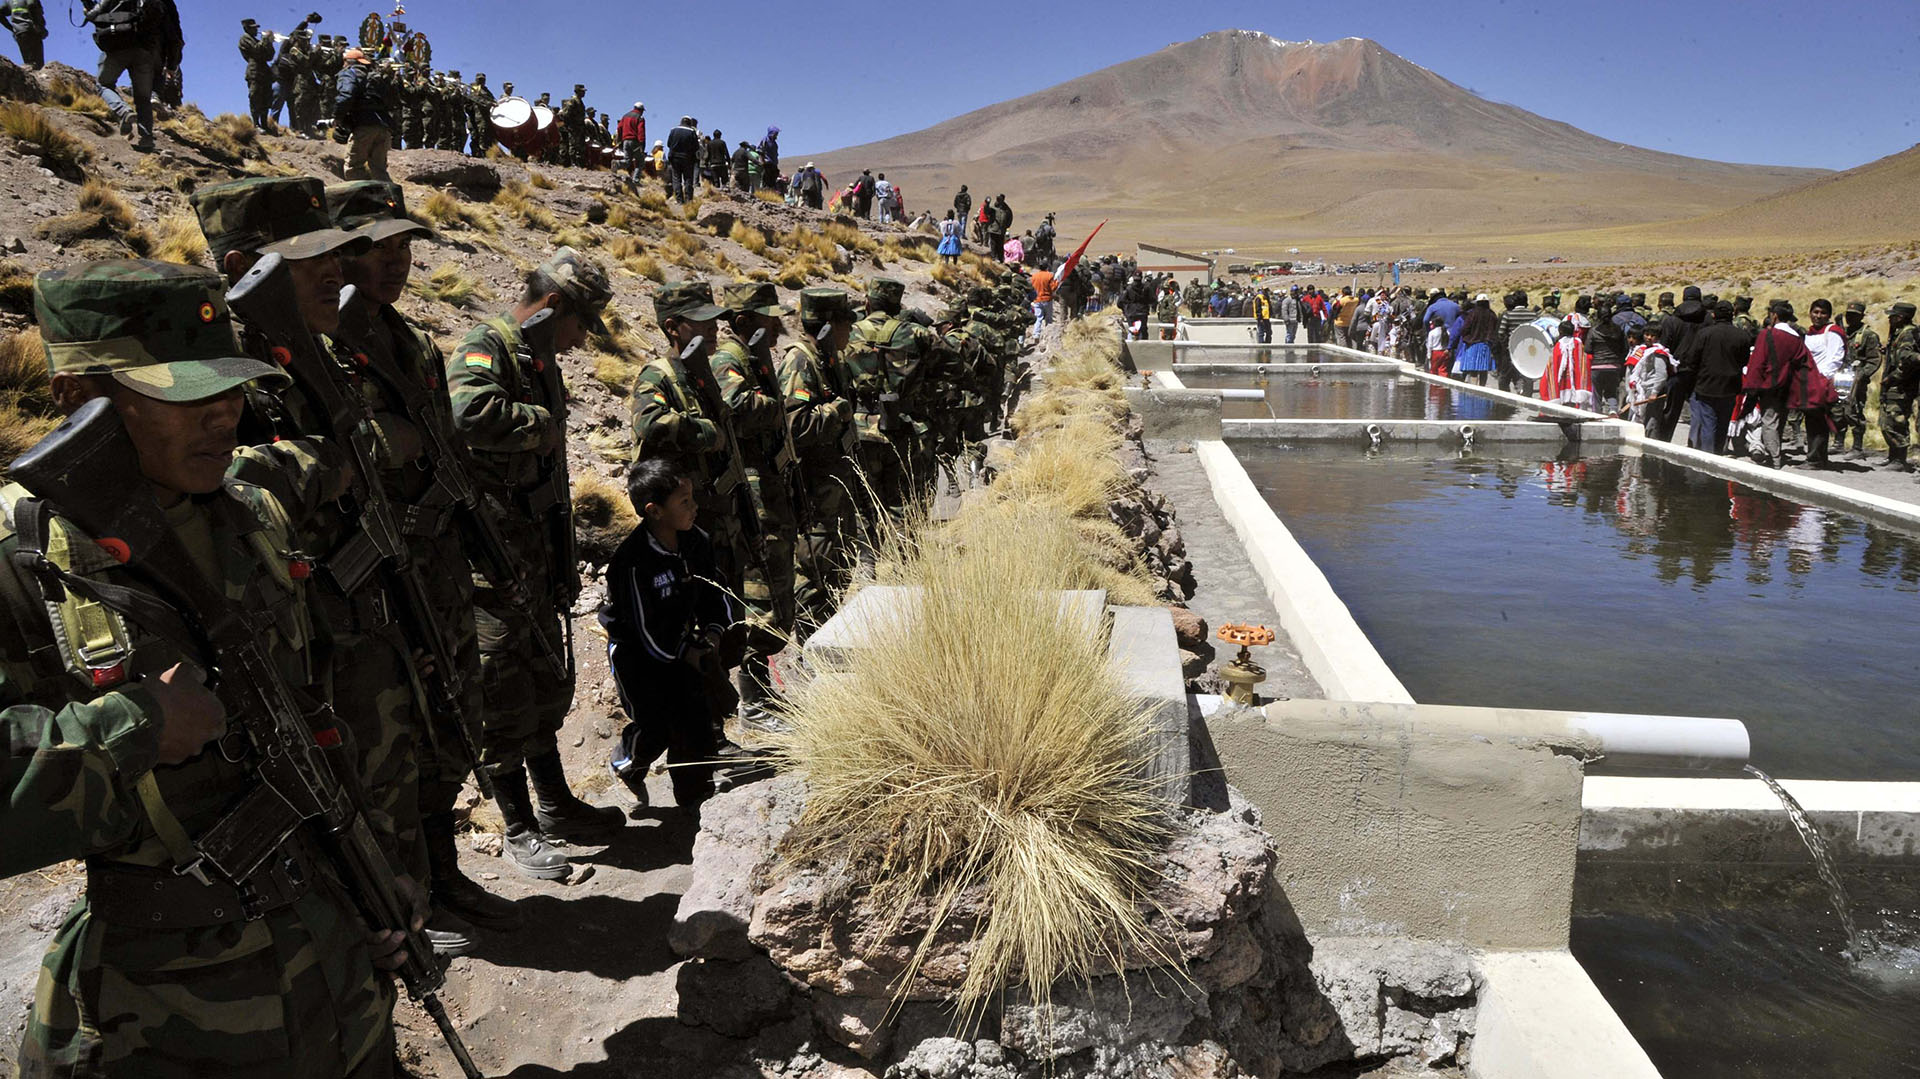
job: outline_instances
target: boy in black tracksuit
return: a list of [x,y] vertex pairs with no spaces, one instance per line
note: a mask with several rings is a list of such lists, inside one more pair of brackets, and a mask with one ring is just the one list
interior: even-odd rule
[[629,495],[643,522],[618,548],[607,573],[607,596],[598,617],[609,638],[609,661],[628,720],[609,766],[645,806],[648,802],[643,780],[650,765],[665,749],[677,806],[694,811],[713,791],[713,767],[710,763],[716,754],[704,668],[714,661],[724,631],[739,621],[742,613],[718,578],[708,534],[694,526],[695,503],[692,483],[667,461],[655,459],[636,463],[627,478]]

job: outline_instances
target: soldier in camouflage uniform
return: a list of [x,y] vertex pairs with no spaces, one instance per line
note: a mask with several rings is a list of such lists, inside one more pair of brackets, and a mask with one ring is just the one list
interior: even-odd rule
[[849,339],[854,319],[850,296],[838,288],[808,288],[800,294],[801,335],[783,352],[778,371],[794,446],[799,458],[808,509],[807,526],[796,543],[795,599],[798,615],[819,626],[833,613],[839,594],[848,584],[856,522],[851,494],[861,482],[857,473],[857,439],[852,402],[840,380],[839,355]]
[[317,46],[308,32],[303,29],[296,31],[294,41],[289,43],[293,51],[288,71],[294,81],[290,99],[293,129],[300,137],[311,137],[321,115]]
[[442,95],[442,111],[445,116],[446,134],[442,148],[458,153],[466,152],[470,100],[467,89],[458,70],[451,69],[446,73]]
[[424,146],[429,149],[447,149],[449,138],[449,119],[446,96],[446,81],[444,73],[436,71],[430,74],[422,92]]
[[[366,181],[332,185],[325,194],[334,226],[366,238],[372,245],[367,253],[343,259],[343,276],[358,293],[338,336],[365,376],[360,383],[388,435],[421,440],[424,453],[407,467],[384,470],[380,479],[407,538],[410,560],[440,618],[456,668],[456,694],[473,744],[480,744],[485,703],[481,694],[472,579],[462,547],[458,510],[440,472],[466,466],[448,452],[455,444],[443,355],[426,334],[392,307],[403,293],[412,268],[412,241],[431,230],[407,215],[402,190],[392,182]],[[418,776],[416,797],[426,860],[409,868],[429,890],[433,911],[426,930],[437,952],[461,955],[472,943],[465,923],[507,932],[522,921],[515,905],[494,897],[461,873],[454,841],[454,803],[473,765],[453,716],[425,711],[414,714],[423,725],[413,732]],[[427,627],[412,627],[417,639]]]
[[576,84],[570,97],[563,101],[557,110],[556,123],[560,130],[560,142],[558,150],[558,164],[577,166],[586,164],[586,108],[584,104],[584,84]]
[[[476,580],[476,616],[486,707],[481,761],[494,782],[507,831],[502,854],[528,875],[550,880],[568,873],[566,859],[553,847],[553,839],[587,838],[625,824],[620,808],[587,806],[569,790],[556,739],[573,699],[573,670],[557,671],[541,658],[534,635],[551,636],[579,593],[578,565],[572,549],[570,480],[566,451],[567,399],[557,357],[606,329],[599,313],[612,297],[604,269],[595,261],[564,246],[529,275],[512,309],[473,328],[456,349],[446,369],[455,429],[471,453],[474,481],[500,522],[510,551],[533,573],[526,592],[537,601],[552,599],[552,607],[534,612],[509,606],[496,590]],[[529,804],[528,779],[538,806]]]
[[[758,560],[757,516],[752,515],[740,445],[733,435],[733,416],[722,398],[709,360],[718,342],[718,319],[729,312],[714,302],[710,286],[703,282],[668,282],[654,292],[655,317],[668,341],[668,353],[649,359],[638,376],[630,400],[635,462],[665,457],[693,481],[699,497],[696,524],[709,535],[723,587],[737,594],[749,564]],[[697,338],[701,344],[689,355],[681,357]]]
[[843,359],[860,434],[860,460],[868,504],[861,508],[877,525],[880,512],[899,518],[929,470],[920,460],[920,447],[927,428],[912,415],[912,404],[921,390],[921,367],[928,351],[929,331],[901,315],[905,284],[893,278],[874,278],[867,286],[867,313],[854,327]]
[[272,119],[274,45],[271,38],[261,36],[256,20],[246,19],[242,21],[243,32],[237,45],[243,58],[248,96],[250,118],[257,128],[270,134],[276,131]]
[[1911,442],[1910,420],[1916,397],[1920,392],[1920,327],[1914,326],[1915,304],[1902,302],[1890,307],[1886,368],[1881,379],[1879,425],[1887,446],[1888,458],[1875,468],[1911,471],[1908,459]]
[[1750,314],[1752,303],[1751,297],[1739,296],[1733,300],[1734,315],[1732,324],[1744,331],[1747,335],[1750,342],[1757,339],[1760,327]]
[[320,110],[330,114],[336,98],[338,77],[344,65],[344,56],[347,46],[345,37],[323,35],[320,39],[320,46],[315,50],[314,59]]
[[775,371],[774,351],[783,332],[782,317],[793,313],[792,307],[780,303],[774,284],[748,280],[726,285],[720,301],[730,312],[710,364],[721,397],[729,411],[745,469],[761,542],[758,559],[749,564],[742,580],[741,597],[749,611],[749,641],[740,677],[743,715],[749,717],[770,698],[767,658],[784,648],[795,627],[795,547],[807,506],[794,500],[804,496],[797,472],[798,462],[786,416],[784,388]]
[[396,134],[404,140],[405,148],[416,149],[425,147],[427,118],[426,113],[427,83],[425,77],[417,67],[408,66],[398,81],[398,98],[401,108],[401,115],[397,120],[401,130]]
[[492,134],[491,112],[495,103],[495,97],[487,86],[485,73],[476,73],[473,83],[467,90],[467,99],[469,115],[468,123],[471,133],[470,156],[483,157],[496,142]]
[[[150,589],[52,508],[39,570],[27,573],[19,534],[30,491],[8,487],[0,564],[9,616],[0,621],[0,718],[12,750],[1,773],[8,812],[0,875],[12,876],[84,858],[87,894],[67,913],[45,957],[20,1041],[21,1076],[303,1079],[391,1075],[393,985],[375,968],[398,964],[399,934],[370,934],[329,866],[317,827],[301,826],[246,882],[252,900],[215,874],[199,878],[195,842],[255,786],[256,752],[247,738],[227,738],[224,705],[198,681],[203,657],[67,587],[52,594],[47,583],[79,579]],[[87,264],[39,275],[34,291],[56,405],[69,412],[97,396],[113,400],[148,477],[99,476],[132,498],[156,498],[191,559],[255,620],[269,658],[293,687],[313,681],[318,634],[292,564],[302,542],[289,526],[290,508],[260,488],[225,477],[245,384],[285,382],[277,368],[246,358],[235,345],[218,278],[203,269],[153,262]],[[91,644],[84,656],[61,645],[51,619],[82,628]],[[323,498],[338,481],[322,470],[305,470],[297,483]]]
[[[412,651],[392,614],[396,605],[378,574],[348,591],[331,572],[319,572],[311,601],[317,617],[332,631],[331,659],[323,676],[331,698],[353,736],[352,746],[367,789],[370,821],[396,837],[395,863],[425,877],[425,847],[420,828],[416,739],[426,725],[415,691]],[[316,179],[255,177],[200,189],[190,199],[217,264],[236,283],[263,254],[281,254],[287,261],[299,310],[284,313],[318,336],[321,353],[340,366],[338,383],[371,389],[338,354],[329,336],[337,331],[342,256],[365,254],[369,239],[335,228],[326,215],[324,189]],[[291,504],[295,496],[278,488],[281,461],[311,456],[338,464],[345,456],[323,439],[331,425],[327,407],[312,388],[298,384],[280,395],[251,394],[242,438],[251,447],[236,465],[235,476],[274,491]],[[299,515],[309,519],[307,539],[323,570],[360,540],[364,525],[334,502],[323,506],[299,506]],[[397,414],[375,405],[372,433],[383,469],[412,468],[422,443]],[[270,347],[255,327],[243,326],[242,346],[259,359],[270,358]]]
[[1857,461],[1868,456],[1862,444],[1868,424],[1864,411],[1873,378],[1882,365],[1884,349],[1880,337],[1866,322],[1866,304],[1860,301],[1853,301],[1848,304],[1844,315],[1849,357],[1854,369],[1855,381],[1840,414],[1843,421],[1839,436],[1842,448],[1850,431],[1854,448],[1844,458]]
[[972,449],[984,432],[984,372],[992,366],[991,337],[985,325],[973,319],[964,298],[950,305],[940,318],[936,328],[941,340],[933,355],[939,358],[931,375],[938,398],[938,409],[934,412],[935,450],[940,469],[946,475],[948,495],[960,495],[956,472],[964,460],[970,479],[976,470]]

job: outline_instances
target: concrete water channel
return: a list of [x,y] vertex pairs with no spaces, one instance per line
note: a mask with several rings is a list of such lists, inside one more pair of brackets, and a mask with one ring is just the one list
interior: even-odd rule
[[[1629,714],[1640,717],[1725,716],[1745,722],[1752,761],[1785,779],[1838,850],[1869,953],[1851,961],[1825,893],[1772,795],[1748,778],[1657,778],[1660,766],[1586,777],[1569,947],[1655,1066],[1666,1076],[1761,1077],[1920,1074],[1920,747],[1920,656],[1920,507],[1646,441],[1632,426],[1426,376],[1410,366],[1341,348],[1132,343],[1128,360],[1153,380],[1135,401],[1194,442],[1298,649],[1330,698]],[[1223,393],[1212,430],[1195,390]]]

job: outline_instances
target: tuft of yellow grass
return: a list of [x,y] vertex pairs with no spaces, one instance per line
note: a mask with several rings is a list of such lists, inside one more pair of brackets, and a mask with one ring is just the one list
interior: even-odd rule
[[773,278],[787,288],[796,289],[805,287],[810,280],[824,278],[831,273],[830,263],[821,259],[818,255],[809,252],[795,255],[782,263],[773,274]]
[[859,228],[836,221],[827,223],[821,234],[830,242],[844,247],[851,253],[865,253],[870,255],[876,253],[880,247],[880,243]]
[[205,238],[195,215],[189,211],[181,211],[168,216],[159,223],[157,235],[152,244],[150,257],[160,260],[188,265],[206,265],[209,253]]
[[135,216],[130,204],[110,185],[97,177],[87,180],[77,194],[78,210],[97,213],[114,232],[123,233],[133,228],[135,221]]
[[88,115],[104,119],[110,115],[110,109],[104,99],[96,92],[83,86],[71,77],[61,73],[51,80],[48,91],[54,104],[66,111]]
[[[1152,861],[1166,834],[1166,808],[1146,781],[1147,716],[1141,704],[1122,695],[1108,670],[1102,634],[1065,619],[1054,592],[1073,583],[1065,554],[1075,543],[1070,525],[1041,513],[1023,513],[957,544],[929,532],[895,546],[910,553],[896,579],[920,588],[920,600],[875,634],[844,675],[817,679],[782,706],[789,729],[774,738],[774,751],[809,786],[806,810],[785,841],[783,855],[798,864],[844,863],[875,909],[893,921],[881,935],[897,933],[908,912],[931,898],[931,920],[912,962],[914,972],[941,933],[972,928],[966,976],[957,1000],[960,1023],[971,1029],[993,1001],[1017,984],[1044,1008],[1056,985],[1124,966],[1129,956],[1169,954],[1146,924]],[[964,894],[983,897],[985,917],[972,927],[946,925]]]
[[492,202],[494,207],[527,227],[539,231],[552,232],[559,226],[555,215],[537,200],[528,184],[515,180],[507,182],[493,197]]
[[57,173],[76,174],[92,159],[91,151],[79,140],[54,123],[44,110],[24,103],[10,102],[0,105],[0,133],[30,146],[45,166]]
[[582,227],[569,227],[558,232],[554,238],[555,245],[572,247],[581,250],[588,250],[601,246],[601,241],[592,230]]
[[555,183],[543,174],[529,170],[529,183],[532,188],[547,190],[555,188]]
[[734,222],[728,234],[728,238],[739,245],[753,255],[764,257],[770,248],[770,241],[766,234],[758,228],[743,222]]
[[471,203],[445,190],[433,190],[425,199],[414,202],[411,206],[413,212],[435,228],[442,231],[459,228],[471,229],[489,235],[498,234],[499,223],[492,213],[482,206]]
[[592,377],[618,396],[627,396],[641,368],[622,357],[611,353],[597,353],[593,359]]
[[423,279],[417,276],[409,279],[408,289],[428,300],[446,303],[458,308],[473,306],[475,300],[487,301],[493,298],[491,292],[484,287],[478,279],[464,272],[457,263],[447,262],[437,267]]
[[766,188],[758,188],[754,193],[754,197],[761,201],[777,205],[785,205],[784,197],[772,189]]
[[664,214],[669,208],[669,199],[663,190],[649,186],[641,190],[635,197],[641,209],[657,214]]
[[0,462],[8,462],[36,443],[57,425],[58,419],[49,390],[49,379],[41,334],[35,326],[0,338]]
[[638,276],[660,283],[666,280],[665,270],[658,259],[650,254],[643,254],[621,260],[620,265]]
[[791,251],[797,256],[811,254],[829,263],[836,254],[834,241],[821,232],[803,224],[797,226],[781,237],[780,244]]

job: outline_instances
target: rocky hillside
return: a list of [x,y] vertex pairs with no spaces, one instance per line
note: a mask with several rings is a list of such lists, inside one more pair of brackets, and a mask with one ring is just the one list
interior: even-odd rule
[[[414,284],[401,306],[449,350],[472,324],[503,309],[524,274],[562,243],[590,252],[607,263],[615,290],[608,335],[562,359],[574,401],[575,467],[611,476],[627,456],[624,393],[639,365],[662,340],[652,319],[651,292],[663,280],[752,278],[776,281],[785,296],[811,285],[838,285],[859,293],[868,277],[885,272],[908,282],[908,305],[936,310],[956,287],[979,281],[984,263],[971,255],[956,269],[935,269],[930,236],[727,193],[710,193],[686,207],[670,204],[658,182],[633,191],[608,172],[525,165],[507,156],[482,159],[425,150],[394,152],[390,165],[412,212],[439,230],[437,241],[416,243]],[[40,270],[100,258],[146,257],[209,264],[187,197],[200,187],[247,175],[309,175],[338,182],[345,148],[328,142],[262,136],[238,116],[209,119],[190,106],[159,123],[157,152],[141,156],[117,135],[90,75],[53,63],[36,77],[0,59],[0,383],[0,443],[0,458],[10,457],[45,429],[42,365],[32,328],[31,275]]]

